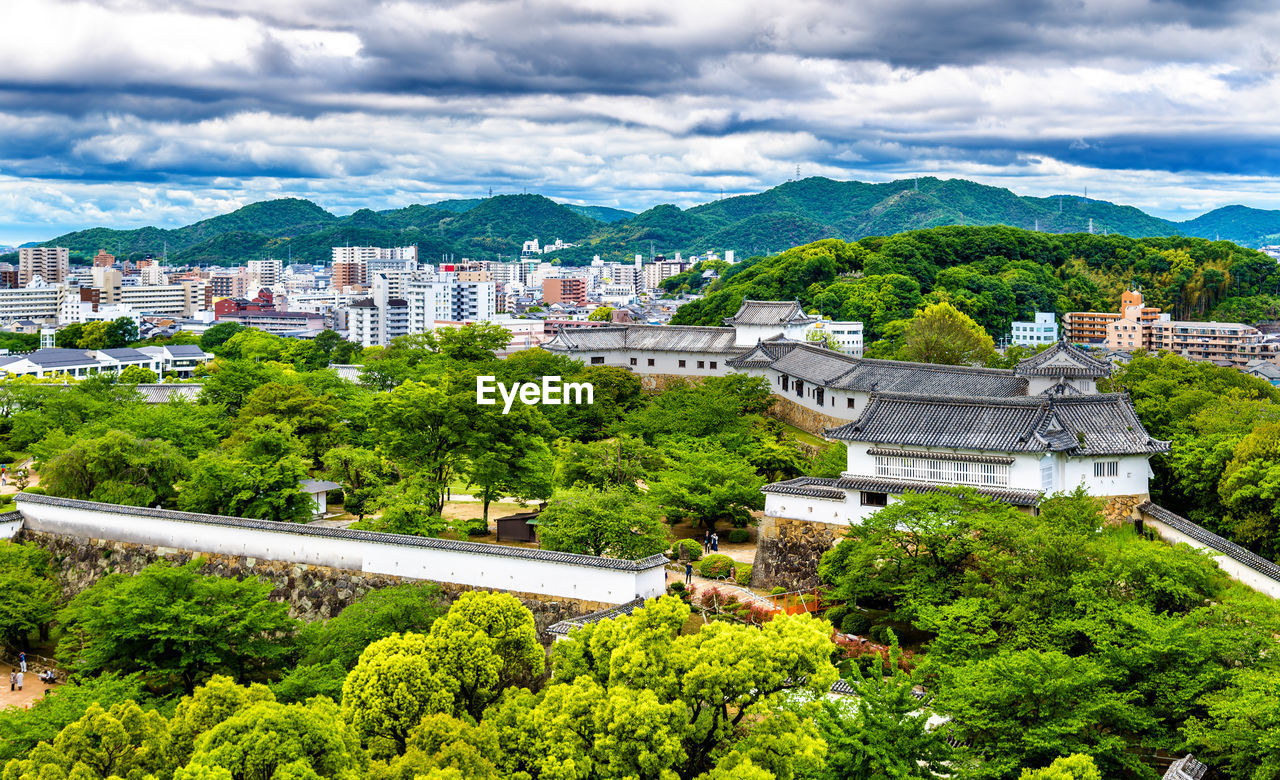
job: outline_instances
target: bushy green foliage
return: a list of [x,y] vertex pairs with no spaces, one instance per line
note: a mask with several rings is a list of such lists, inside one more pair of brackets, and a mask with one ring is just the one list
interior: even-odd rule
[[59,596],[57,583],[54,579],[49,552],[32,544],[20,544],[0,539],[0,641],[11,646],[23,647],[28,636],[37,631],[46,633]]
[[703,547],[701,543],[694,539],[682,539],[674,544],[673,548],[678,553],[683,552],[689,561],[697,561],[703,557]]
[[654,503],[631,488],[614,487],[604,491],[587,488],[564,490],[557,493],[538,517],[538,540],[542,549],[637,560],[661,553],[668,549],[670,533]]
[[699,574],[704,577],[712,579],[720,579],[732,576],[735,570],[736,562],[728,556],[723,554],[711,554],[700,561],[698,565]]

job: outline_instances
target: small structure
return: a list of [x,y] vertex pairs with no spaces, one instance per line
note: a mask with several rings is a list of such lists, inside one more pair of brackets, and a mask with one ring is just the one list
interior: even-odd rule
[[538,519],[541,509],[530,512],[519,513],[496,519],[497,533],[497,542],[507,541],[536,542]]
[[1173,763],[1163,776],[1163,780],[1203,780],[1208,772],[1208,767],[1196,759],[1193,754],[1188,754]]
[[327,492],[341,488],[339,484],[331,481],[307,479],[300,482],[300,488],[311,496],[314,506],[313,514],[318,518],[324,516],[327,511]]

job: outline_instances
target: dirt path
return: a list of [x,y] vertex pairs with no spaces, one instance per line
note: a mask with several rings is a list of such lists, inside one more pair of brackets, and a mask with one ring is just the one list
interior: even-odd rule
[[0,664],[0,680],[3,684],[0,688],[0,709],[16,706],[25,708],[30,706],[32,702],[44,696],[46,691],[57,687],[57,685],[49,686],[41,682],[35,672],[29,671],[24,676],[24,687],[22,691],[10,691],[8,682],[10,673],[17,671],[16,667],[6,664]]

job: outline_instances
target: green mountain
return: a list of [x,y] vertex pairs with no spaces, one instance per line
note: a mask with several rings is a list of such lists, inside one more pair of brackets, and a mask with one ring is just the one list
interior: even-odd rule
[[773,253],[824,238],[856,239],[951,225],[1005,225],[1050,234],[1093,233],[1135,237],[1188,236],[1226,240],[1252,247],[1280,241],[1280,212],[1229,205],[1182,223],[1150,216],[1137,208],[1071,195],[1036,198],[965,180],[927,177],[883,183],[870,183],[813,177],[786,183],[757,194],[720,199],[685,210],[664,204],[637,214],[607,207],[561,204],[539,195],[514,195],[444,201],[383,211],[364,209],[340,218],[307,200],[283,199],[251,204],[230,213],[171,230],[150,227],[128,230],[97,228],[62,235],[43,244],[69,247],[81,261],[102,248],[118,256],[135,257],[166,252],[174,263],[234,264],[267,255],[309,262],[327,261],[332,247],[346,244],[417,245],[423,259],[448,256],[490,260],[517,256],[524,241],[536,238],[545,243],[559,239],[579,245],[555,254],[566,265],[587,264],[596,254],[607,259],[627,259],[637,254],[735,250],[740,258]]

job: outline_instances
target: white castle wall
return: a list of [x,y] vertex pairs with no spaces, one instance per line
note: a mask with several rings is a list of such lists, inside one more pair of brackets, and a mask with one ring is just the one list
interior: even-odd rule
[[[661,595],[665,589],[664,556],[656,556],[637,562],[493,545],[185,513],[22,494],[17,497],[23,526],[33,531],[261,559],[309,564],[482,588],[506,590],[607,603],[619,603]],[[10,524],[0,524],[0,537]]]

